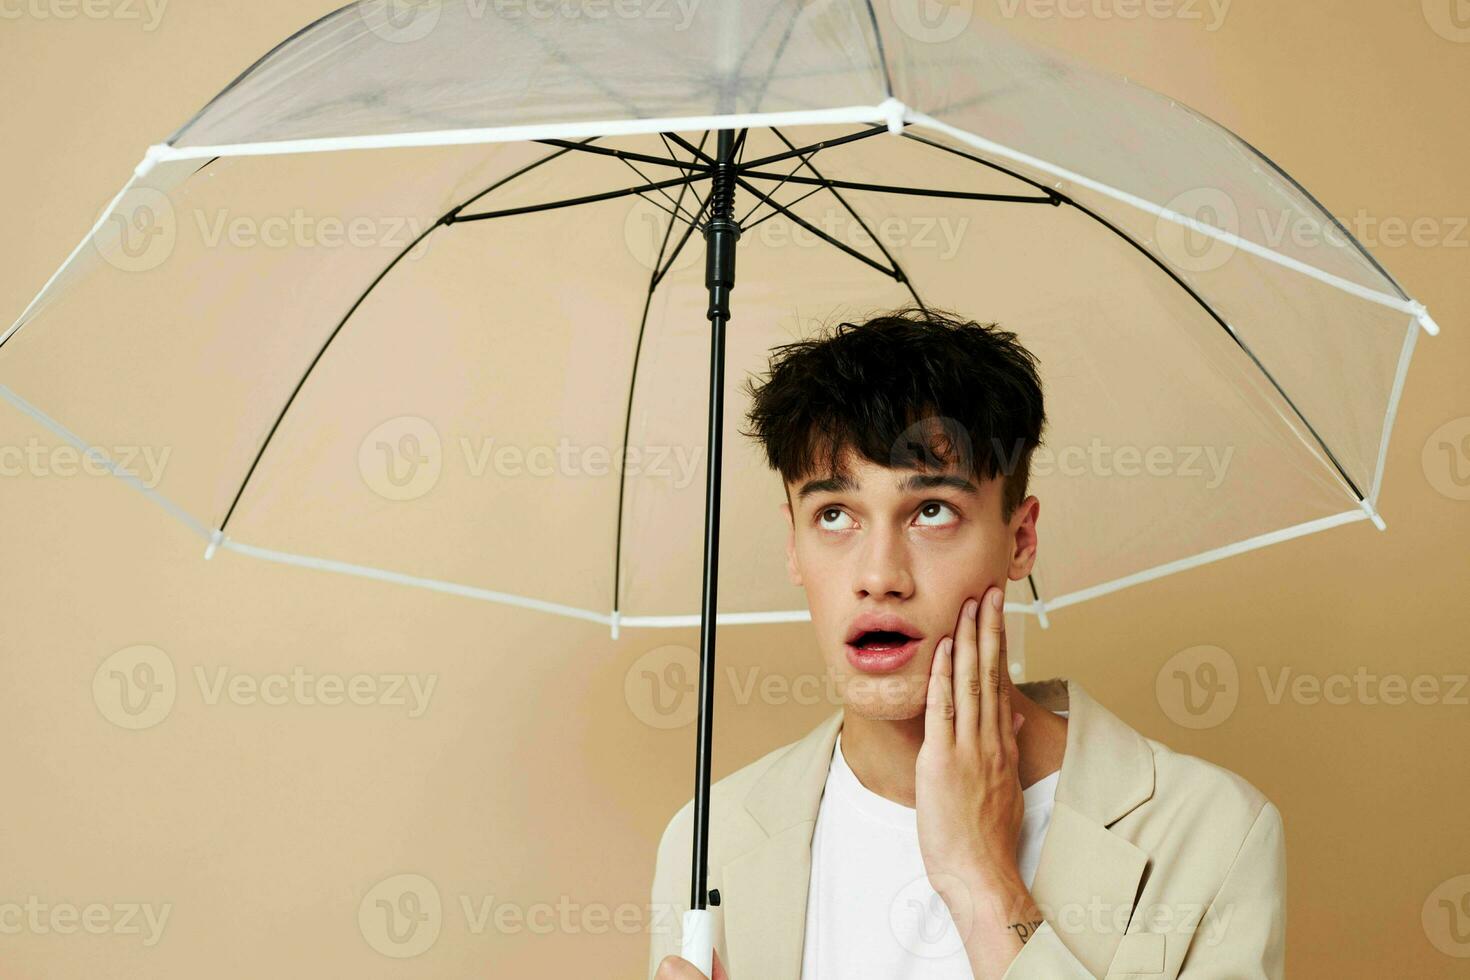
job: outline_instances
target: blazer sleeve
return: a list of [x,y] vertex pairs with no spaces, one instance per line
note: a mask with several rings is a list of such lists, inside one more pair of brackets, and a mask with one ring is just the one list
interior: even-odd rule
[[[1283,980],[1285,968],[1285,929],[1286,865],[1283,821],[1277,808],[1268,801],[1259,810],[1217,892],[1194,931],[1177,974],[1178,980],[1217,980],[1223,976],[1238,980]],[[1044,922],[1008,967],[1002,980],[1097,980],[1069,950],[1049,922]]]
[[1281,980],[1285,973],[1286,875],[1284,828],[1279,810],[1268,800],[1262,807],[1186,951],[1179,976],[1191,980],[1222,976],[1249,980]]

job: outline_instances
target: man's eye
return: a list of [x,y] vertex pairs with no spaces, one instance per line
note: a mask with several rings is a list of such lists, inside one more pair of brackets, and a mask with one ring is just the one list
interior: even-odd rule
[[820,528],[828,530],[839,530],[843,528],[825,522],[829,515],[835,515],[838,517],[847,517],[848,515],[839,508],[833,507],[822,509],[818,514],[818,524]]
[[[920,510],[920,515],[921,519],[925,517],[939,517],[943,511],[948,511],[952,516],[955,512],[948,504],[938,501],[932,501],[923,505]],[[926,524],[921,526],[942,526],[950,522],[946,520],[933,524]]]

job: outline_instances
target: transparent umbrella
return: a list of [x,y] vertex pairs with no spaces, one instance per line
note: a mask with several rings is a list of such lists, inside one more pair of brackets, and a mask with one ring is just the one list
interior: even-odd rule
[[1384,529],[1377,503],[1392,422],[1418,331],[1438,332],[1432,318],[1310,194],[1241,138],[1172,99],[1020,42],[956,4],[935,20],[904,4],[754,0],[714,5],[555,5],[363,0],[315,21],[259,60],[168,140],[150,147],[132,178],[0,342],[0,395],[136,487],[200,537],[206,558],[222,552],[435,590],[626,628],[701,627],[701,657],[689,954],[708,969],[705,869],[715,625],[806,619],[802,593],[781,575],[780,481],[736,430],[740,383],[763,368],[768,351],[838,317],[912,303],[998,320],[1038,356],[1048,401],[1048,440],[1033,462],[1033,491],[1047,502],[1045,546],[1032,577],[1011,585],[1007,609],[1038,617],[1119,589],[1285,539],[1365,519]]

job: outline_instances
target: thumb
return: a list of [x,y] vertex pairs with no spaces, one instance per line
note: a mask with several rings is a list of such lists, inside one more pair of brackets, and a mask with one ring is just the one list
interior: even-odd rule
[[728,975],[721,962],[717,951],[713,951],[713,964],[712,968],[713,974],[711,980],[729,980]]

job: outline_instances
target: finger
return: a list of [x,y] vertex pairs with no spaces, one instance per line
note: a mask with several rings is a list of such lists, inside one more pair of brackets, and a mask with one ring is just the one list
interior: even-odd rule
[[1016,743],[1016,729],[1013,725],[1013,707],[1011,697],[1011,679],[1009,666],[1007,640],[1004,616],[1004,589],[998,586],[995,591],[1000,598],[995,614],[999,635],[998,680],[997,694],[1000,707],[998,729],[1011,760],[1015,761],[1018,757]]
[[[979,632],[980,712],[979,739],[982,753],[988,757],[1002,752],[1003,734],[1000,703],[1004,680],[1000,672],[1000,646],[1003,641],[1003,617],[998,601],[1003,595],[1000,589],[992,587],[982,598]],[[1007,715],[1004,723],[1008,729],[1010,719]]]
[[[669,954],[661,961],[655,976],[655,980],[707,980],[702,972],[689,961],[677,955]],[[723,971],[716,967],[716,976],[720,975]]]
[[955,710],[955,735],[957,744],[975,744],[977,730],[980,720],[979,690],[981,685],[976,649],[977,617],[972,611],[979,608],[980,600],[967,598],[962,605],[955,633],[953,649],[953,662]]
[[953,641],[951,637],[943,637],[937,645],[932,663],[926,701],[925,724],[925,743],[944,744],[954,741],[954,708],[952,690],[952,673],[951,652]]
[[712,976],[711,980],[728,980],[728,975],[724,969],[717,951],[713,951],[713,961]]

